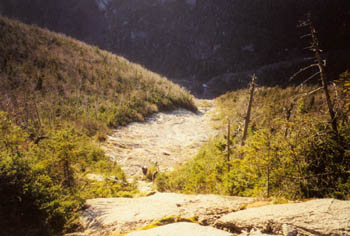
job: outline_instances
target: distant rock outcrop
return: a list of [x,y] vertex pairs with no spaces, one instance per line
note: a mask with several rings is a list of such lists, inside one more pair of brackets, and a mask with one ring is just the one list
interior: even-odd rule
[[98,7],[101,11],[105,11],[108,7],[108,4],[112,1],[110,0],[96,0],[96,2],[98,6]]

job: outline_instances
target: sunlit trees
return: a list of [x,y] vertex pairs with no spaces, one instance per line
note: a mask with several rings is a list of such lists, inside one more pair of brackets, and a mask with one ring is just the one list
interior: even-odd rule
[[[248,134],[244,146],[240,145],[241,140],[240,131],[237,136],[236,130],[241,130],[239,122],[246,107],[248,96],[247,90],[228,93],[218,98],[218,105],[224,122],[230,113],[230,120],[235,121],[232,125],[232,134],[230,138],[232,143],[231,156],[229,164],[230,168],[227,167],[225,147],[227,142],[226,138],[220,137],[212,140],[202,148],[198,155],[193,160],[174,172],[160,175],[160,181],[156,181],[162,191],[172,191],[204,193],[216,193],[241,196],[278,197],[293,199],[316,197],[332,197],[349,200],[350,180],[350,123],[346,121],[338,127],[338,136],[333,130],[329,122],[328,107],[321,89],[309,96],[303,96],[315,90],[316,86],[304,86],[303,91],[296,87],[282,89],[277,87],[271,88],[258,88],[255,94],[254,114],[251,118],[251,125],[248,129]],[[331,95],[335,94],[335,90],[330,90]],[[339,117],[342,111],[337,109]],[[343,98],[339,95],[339,101]]]

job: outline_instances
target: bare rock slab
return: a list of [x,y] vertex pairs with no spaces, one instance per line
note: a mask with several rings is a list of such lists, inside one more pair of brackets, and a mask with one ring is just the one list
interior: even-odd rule
[[308,235],[350,235],[350,201],[343,201],[332,199],[319,199],[306,202],[281,205],[272,205],[256,208],[252,208],[245,210],[228,214],[218,219],[214,226],[227,229],[233,232],[240,233],[243,231],[249,231],[253,229],[257,229],[265,233],[279,234],[287,236]]
[[96,233],[107,233],[111,232],[118,233],[124,233],[133,231],[151,223],[170,216],[186,218],[194,217],[198,217],[198,221],[205,224],[213,224],[219,218],[224,215],[238,210],[244,205],[253,202],[254,198],[233,197],[212,195],[189,195],[170,193],[157,193],[151,196],[136,198],[110,198],[92,199],[87,201],[87,208],[81,218],[82,223],[85,229],[85,233],[93,234]]
[[108,137],[107,142],[103,147],[109,157],[120,165],[125,173],[130,177],[143,176],[141,167],[145,167],[157,166],[160,171],[167,171],[172,170],[177,166],[181,165],[187,161],[192,159],[202,145],[211,137],[216,135],[220,132],[212,127],[215,122],[211,119],[212,115],[216,110],[215,102],[212,100],[196,100],[196,104],[200,110],[196,113],[191,112],[184,109],[178,109],[171,112],[159,112],[149,117],[143,122],[135,122],[123,127],[116,129],[113,135]]
[[150,229],[149,230],[139,231],[127,234],[124,236],[183,236],[187,235],[194,236],[228,236],[232,235],[231,233],[224,231],[208,226],[203,226],[193,223],[183,222],[178,223],[170,224]]

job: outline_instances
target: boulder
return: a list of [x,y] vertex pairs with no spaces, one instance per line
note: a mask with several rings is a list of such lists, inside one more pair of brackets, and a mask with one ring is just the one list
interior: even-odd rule
[[232,232],[239,233],[245,231],[249,231],[257,229],[264,233],[279,234],[286,236],[307,235],[350,235],[350,201],[344,201],[332,199],[319,199],[300,203],[264,206],[257,208],[252,208],[228,214],[222,217],[216,221],[215,226],[218,228],[224,228]]

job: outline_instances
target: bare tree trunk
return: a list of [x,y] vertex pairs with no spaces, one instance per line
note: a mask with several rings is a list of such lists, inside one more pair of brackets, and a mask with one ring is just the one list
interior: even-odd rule
[[252,80],[250,84],[250,95],[249,102],[247,110],[247,113],[245,119],[245,124],[243,134],[241,145],[243,146],[245,143],[245,142],[247,135],[248,128],[250,120],[251,109],[252,105],[254,92],[255,88],[256,75],[255,74],[252,76]]
[[327,78],[325,70],[325,63],[320,53],[319,42],[317,36],[316,30],[313,25],[311,19],[309,19],[308,24],[311,33],[312,39],[312,41],[310,49],[314,52],[318,68],[319,68],[322,85],[326,99],[332,127],[335,132],[338,133],[337,126],[337,122],[334,110],[334,107],[331,100],[328,89],[327,82]]
[[230,164],[229,166],[230,156],[230,135],[231,137],[230,130],[230,120],[228,117],[228,121],[227,136],[227,155],[226,159],[228,170],[230,170]]
[[[293,101],[290,105],[290,107],[288,108],[285,107],[286,113],[286,121],[288,122],[291,116],[293,108],[294,108],[294,104]],[[289,136],[288,135],[288,131],[289,133],[288,125],[285,130],[284,138],[285,137]]]
[[267,168],[267,175],[266,190],[266,194],[267,196],[265,197],[269,198],[270,196],[270,165],[268,165]]
[[33,100],[34,102],[34,106],[37,117],[37,119],[39,127],[37,127],[38,129],[38,135],[40,135],[42,124],[42,122],[40,116],[39,110],[37,104],[35,97]]

